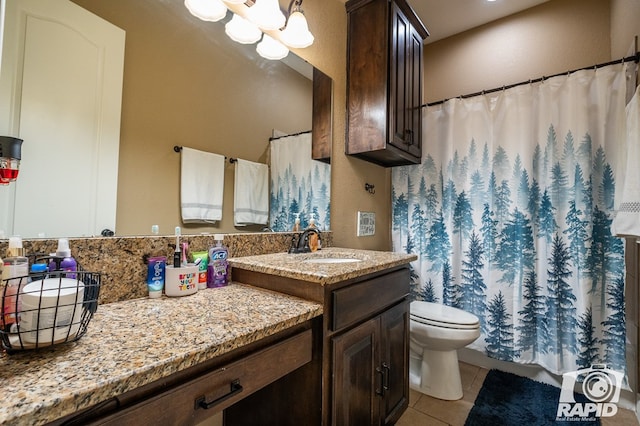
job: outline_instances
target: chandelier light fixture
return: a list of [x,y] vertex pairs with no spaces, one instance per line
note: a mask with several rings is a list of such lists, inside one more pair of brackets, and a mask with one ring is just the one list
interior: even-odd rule
[[263,57],[267,59],[277,60],[281,59],[287,56],[289,49],[284,45],[273,38],[267,34],[264,34],[260,43],[256,47],[257,52]]
[[257,0],[255,4],[248,9],[248,18],[260,28],[264,31],[267,30],[277,30],[283,27],[286,22],[286,18],[279,8],[278,0]]
[[286,15],[280,9],[278,0],[184,0],[184,4],[191,14],[205,21],[217,22],[226,17],[227,11],[232,10],[233,18],[225,24],[225,33],[234,41],[244,44],[252,44],[261,40],[256,47],[257,52],[264,58],[275,60],[286,57],[290,48],[305,48],[313,44],[314,38],[309,29],[308,24],[301,7],[303,0],[291,0]]
[[262,32],[259,27],[250,21],[237,14],[234,13],[232,18],[225,26],[225,33],[233,40],[242,44],[253,44],[260,40],[262,36]]
[[189,12],[200,19],[205,21],[216,22],[222,19],[226,16],[227,8],[222,2],[221,0],[185,0],[184,3]]
[[302,0],[295,2],[293,13],[290,8],[289,16],[287,24],[285,28],[281,33],[281,39],[287,46],[295,48],[305,48],[311,45],[315,38],[309,30],[307,21],[300,6],[302,2]]

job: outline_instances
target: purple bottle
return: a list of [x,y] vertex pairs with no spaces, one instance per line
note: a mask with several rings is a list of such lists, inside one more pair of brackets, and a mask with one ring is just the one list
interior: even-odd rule
[[226,286],[228,283],[228,268],[229,268],[227,260],[228,255],[228,251],[226,247],[222,245],[223,235],[217,233],[214,237],[216,242],[216,246],[209,248],[209,263],[207,269],[207,287],[212,288]]
[[[60,268],[61,271],[73,272],[77,272],[77,263],[75,259],[71,256],[71,252],[68,240],[63,238],[58,240],[58,246],[56,252],[56,256],[61,257]],[[76,273],[68,273],[65,277],[75,279],[76,277]]]

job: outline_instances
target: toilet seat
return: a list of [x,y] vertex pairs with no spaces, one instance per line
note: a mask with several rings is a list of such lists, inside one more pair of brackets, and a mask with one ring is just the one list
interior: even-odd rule
[[479,320],[477,316],[463,310],[440,304],[420,301],[413,301],[410,306],[410,319],[419,323],[432,326],[453,329],[476,329],[480,327]]

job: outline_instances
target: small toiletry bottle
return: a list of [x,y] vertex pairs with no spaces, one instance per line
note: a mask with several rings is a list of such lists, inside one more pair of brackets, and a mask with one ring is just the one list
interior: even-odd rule
[[28,258],[24,256],[24,251],[21,237],[10,237],[6,256],[3,261],[2,280],[6,286],[4,290],[4,308],[2,326],[5,331],[10,332],[18,321],[18,317],[20,310],[20,299],[19,294],[23,286],[27,285],[29,270],[29,265]]
[[[318,234],[312,233],[309,236],[309,247],[312,252],[314,252],[320,249],[321,249],[321,241]],[[316,229],[317,231],[317,227],[315,223],[315,217],[314,213],[311,213],[311,216],[309,222],[309,229]]]
[[166,260],[166,256],[156,256],[148,258],[147,271],[147,284],[150,298],[160,298],[165,284]]
[[296,213],[296,216],[294,224],[292,231],[295,232],[297,232],[301,230],[300,223],[300,213]]
[[49,272],[60,271],[71,272],[68,274],[60,274],[55,276],[64,276],[68,278],[75,278],[77,274],[73,274],[78,270],[78,264],[75,259],[71,255],[71,250],[69,247],[69,240],[65,238],[60,238],[58,241],[58,247],[56,250],[55,254],[51,254],[53,257],[49,263]]
[[43,263],[35,263],[31,265],[30,272],[30,277],[31,281],[39,281],[45,278],[46,278],[47,274],[48,268],[47,264]]
[[56,252],[56,256],[63,259],[60,262],[59,267],[61,271],[72,272],[64,275],[67,276],[65,277],[75,279],[77,274],[73,273],[77,271],[77,263],[75,259],[71,256],[71,251],[69,247],[69,242],[67,238],[62,238],[58,240],[58,244]]
[[199,269],[198,278],[198,290],[207,289],[207,282],[208,270],[209,260],[208,262],[209,253],[206,249],[205,251],[201,251],[191,252],[194,259],[194,264],[198,264],[197,265]]
[[228,255],[228,250],[223,244],[223,240],[224,236],[221,234],[215,234],[216,245],[209,250],[209,262],[207,276],[207,287],[211,288],[224,286],[228,284],[228,271],[229,267],[227,259]]

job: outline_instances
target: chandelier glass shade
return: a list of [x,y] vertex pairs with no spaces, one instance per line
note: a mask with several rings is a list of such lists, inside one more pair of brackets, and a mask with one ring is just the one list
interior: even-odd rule
[[267,34],[264,34],[261,42],[257,45],[256,49],[259,54],[266,59],[277,60],[282,59],[288,55],[289,49],[284,45]]
[[256,47],[257,52],[267,59],[282,59],[288,54],[289,48],[306,48],[314,42],[314,37],[309,30],[308,23],[301,8],[302,0],[291,0],[287,15],[280,10],[278,0],[253,0],[253,4],[245,0],[184,0],[184,4],[191,14],[202,20],[214,22],[219,21],[225,18],[228,10],[234,12],[232,18],[225,25],[225,33],[234,41],[244,44],[252,44],[262,40]]
[[289,17],[286,28],[281,33],[281,39],[283,43],[290,47],[297,48],[305,48],[311,45],[314,41],[314,37],[308,29],[308,24],[305,17],[302,12],[295,10]]
[[233,40],[242,44],[253,44],[260,40],[262,32],[256,25],[239,15],[238,14],[234,14],[231,20],[225,26],[225,33]]
[[227,12],[227,6],[220,0],[185,0],[185,5],[191,14],[205,21],[216,22],[224,18]]
[[277,30],[283,27],[286,22],[286,18],[279,8],[278,0],[257,0],[255,4],[247,10],[248,18],[261,29],[266,31],[271,30]]

